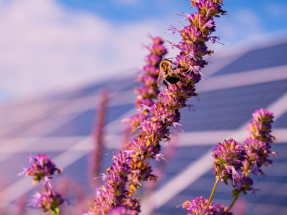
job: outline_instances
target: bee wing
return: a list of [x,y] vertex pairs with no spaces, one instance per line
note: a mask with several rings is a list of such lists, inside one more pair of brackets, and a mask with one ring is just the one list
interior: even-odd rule
[[160,87],[164,81],[165,77],[165,73],[162,71],[160,71],[158,77],[157,82],[157,86]]

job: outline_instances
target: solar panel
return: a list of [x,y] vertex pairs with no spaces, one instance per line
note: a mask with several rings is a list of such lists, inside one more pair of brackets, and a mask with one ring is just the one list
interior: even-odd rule
[[208,92],[203,92],[199,94],[200,101],[188,101],[195,105],[196,112],[191,112],[186,108],[181,111],[182,115],[181,120],[182,128],[186,131],[224,130],[236,129],[248,120],[255,109],[258,109],[262,107],[266,107],[281,96],[287,91],[287,80],[281,80],[283,81],[271,82],[241,87],[231,88],[227,90],[219,90]]
[[287,113],[284,114],[280,117],[274,122],[274,128],[287,128],[287,122],[286,124],[287,120]]
[[247,53],[242,56],[233,62],[221,69],[217,72],[212,75],[213,76],[218,76],[222,75],[238,73],[246,71],[250,71],[254,70],[263,69],[280,66],[287,65],[287,44],[281,44],[279,45],[273,46],[265,48],[254,50]]
[[[99,93],[104,86],[110,91],[110,96],[106,126],[106,135],[114,137],[106,142],[112,143],[105,148],[102,165],[102,172],[112,164],[112,153],[122,147],[122,137],[119,133],[123,127],[120,123],[120,119],[132,114],[131,110],[135,110],[134,103],[136,95],[131,94],[134,87],[140,85],[131,77],[127,77],[84,87],[73,91],[29,102],[18,107],[8,108],[1,108],[3,114],[0,116],[3,120],[1,126],[5,131],[1,132],[0,147],[0,172],[4,174],[7,179],[8,187],[14,185],[20,178],[16,176],[21,167],[27,166],[26,159],[28,154],[46,153],[53,159],[64,156],[65,152],[78,144],[83,146],[71,153],[77,158],[65,167],[61,177],[69,177],[83,185],[86,194],[93,194],[94,190],[88,183],[88,162],[90,146],[82,142],[91,135],[96,115],[96,105]],[[267,108],[287,93],[287,79],[272,82],[265,80],[261,83],[244,85],[236,87],[228,86],[219,90],[213,90],[203,91],[199,93],[200,102],[193,98],[188,102],[195,105],[196,112],[183,108],[180,122],[186,134],[190,132],[234,132],[250,119],[254,110],[262,107]],[[245,200],[246,214],[284,214],[287,210],[286,184],[287,180],[287,142],[275,144],[273,150],[282,154],[274,160],[274,167],[266,168],[266,177],[254,177],[255,186],[261,189],[263,193],[243,195],[239,198]],[[287,44],[250,51],[225,67],[213,76],[218,76],[246,71],[275,67],[286,64]],[[168,161],[163,177],[159,180],[159,184],[155,192],[159,191],[191,165],[198,161],[207,152],[211,151],[216,142],[193,146],[188,144],[188,138],[184,146],[179,144],[172,159]],[[174,194],[172,198],[155,209],[155,214],[186,214],[185,210],[176,207],[186,200],[191,200],[197,196],[209,197],[215,176],[211,168],[184,189]],[[214,203],[223,203],[227,205],[231,202],[231,188],[220,184],[215,194]],[[282,104],[283,109],[282,116],[275,117],[274,129],[287,129],[287,112]],[[33,115],[33,110],[39,110],[34,118],[30,118],[27,114]],[[160,162],[152,161],[152,167],[157,166]],[[138,196],[144,192],[144,188],[137,192]],[[161,143],[165,148],[169,143]],[[30,190],[27,194],[31,195],[34,190]],[[180,138],[182,134],[180,130],[178,134]],[[8,148],[12,143],[16,146]],[[212,82],[212,75],[208,80]],[[28,117],[18,120],[22,116]]]

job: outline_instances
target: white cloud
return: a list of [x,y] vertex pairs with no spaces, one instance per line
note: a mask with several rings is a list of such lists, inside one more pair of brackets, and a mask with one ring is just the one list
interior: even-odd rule
[[256,13],[250,10],[246,9],[242,9],[238,11],[235,15],[236,18],[239,23],[245,25],[251,26],[255,26],[259,24],[260,22],[260,20]]
[[165,26],[160,21],[152,20],[145,21],[141,23],[134,23],[117,26],[108,22],[97,16],[81,12],[69,11],[52,0],[14,0],[7,3],[0,3],[0,27],[1,31],[0,38],[0,83],[2,95],[24,96],[28,96],[41,93],[53,89],[64,88],[88,82],[113,74],[117,75],[124,70],[128,70],[144,64],[143,58],[148,52],[141,47],[141,44],[151,43],[147,37],[148,33],[156,36],[160,35],[170,37],[162,32],[169,26],[167,21]]
[[[41,94],[46,91],[55,91],[95,81],[108,76],[119,75],[124,71],[135,72],[137,67],[144,65],[143,58],[149,53],[141,46],[151,42],[147,35],[162,36],[166,39],[175,42],[179,41],[180,37],[169,33],[164,33],[171,23],[179,28],[186,23],[177,23],[182,18],[174,15],[170,17],[164,17],[160,20],[148,20],[117,25],[92,14],[81,12],[71,11],[61,6],[54,0],[16,0],[0,1],[0,32],[0,101],[7,97],[20,97]],[[235,41],[261,32],[260,21],[249,11],[242,11],[234,18],[223,17],[216,21],[219,23],[218,30],[215,35],[222,36],[222,42]],[[174,57],[179,51],[171,49],[169,56]],[[217,44],[214,46],[217,52],[224,47]],[[247,18],[242,20],[242,16]]]
[[219,25],[215,34],[221,36],[222,38],[221,42],[225,44],[230,45],[235,42],[244,40],[251,37],[263,34],[265,31],[262,25],[262,21],[258,15],[254,12],[250,10],[246,9],[238,9],[235,13],[231,14],[228,16],[222,17],[216,21]]

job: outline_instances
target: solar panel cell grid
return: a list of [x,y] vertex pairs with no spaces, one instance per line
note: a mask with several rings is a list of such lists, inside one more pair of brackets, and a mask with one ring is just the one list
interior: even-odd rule
[[287,128],[287,122],[286,124],[287,120],[287,113],[286,113],[283,115],[274,122],[274,128]]
[[48,134],[47,137],[52,137],[71,136],[85,136],[90,135],[92,130],[92,126],[93,126],[96,113],[96,111],[94,110],[90,110],[81,114],[70,121],[66,123],[66,124]]
[[242,56],[236,60],[225,67],[221,69],[213,75],[211,76],[216,76],[235,73],[239,73],[241,72],[255,70],[268,68],[285,65],[287,64],[287,44],[281,44],[279,45],[270,47],[251,51]]
[[255,109],[265,107],[283,95],[287,90],[287,80],[283,80],[281,81],[247,86],[209,92],[199,93],[200,101],[191,101],[191,103],[195,105],[196,112],[191,112],[186,108],[182,110],[181,124],[182,124],[185,131],[219,130],[236,129],[248,120]]
[[[110,107],[108,108],[107,117],[106,121],[108,125],[110,123],[119,117],[131,110],[135,108],[134,105],[135,104],[126,104],[117,106]],[[120,121],[118,122],[119,124],[120,126]]]

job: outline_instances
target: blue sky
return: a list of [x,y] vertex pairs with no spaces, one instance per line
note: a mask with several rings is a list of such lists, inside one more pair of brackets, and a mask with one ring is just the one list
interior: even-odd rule
[[[189,8],[191,2],[187,0],[100,0],[96,1],[92,0],[59,0],[64,6],[69,8],[72,10],[81,10],[89,13],[96,14],[114,23],[121,24],[129,22],[137,22],[149,19],[161,19],[164,17],[168,17],[183,12],[191,13],[196,10]],[[235,41],[243,39],[249,35],[250,35],[254,32],[248,33],[243,31],[250,31],[247,24],[252,25],[254,29],[257,29],[259,34],[279,31],[287,28],[286,18],[287,18],[287,0],[242,0],[238,1],[232,0],[224,0],[224,7],[228,12],[228,16],[223,18],[234,24],[242,32],[235,36],[230,40]],[[225,23],[223,20],[218,20],[219,25]],[[175,21],[181,18],[174,16]],[[162,24],[168,26],[167,22]],[[224,34],[220,36],[224,38]]]
[[[167,30],[171,24],[181,29],[187,22],[178,22],[183,18],[176,15],[182,12],[193,13],[196,9],[191,9],[189,0],[2,0],[0,4],[0,27],[1,31],[0,38],[0,102],[52,92],[56,93],[63,90],[78,87],[93,82],[124,73],[135,74],[139,67],[144,65],[144,57],[149,53],[142,46],[151,42],[147,35],[160,36],[169,41],[176,42],[180,40],[179,35],[173,35]],[[217,44],[212,47],[216,53],[241,41],[256,36],[278,31],[287,30],[287,0],[281,0],[244,0],[238,1],[226,0],[223,7],[228,11],[228,15],[216,20],[217,30],[214,35],[221,37],[221,41],[225,46]],[[168,57],[173,57],[177,54],[177,50],[169,50]]]

